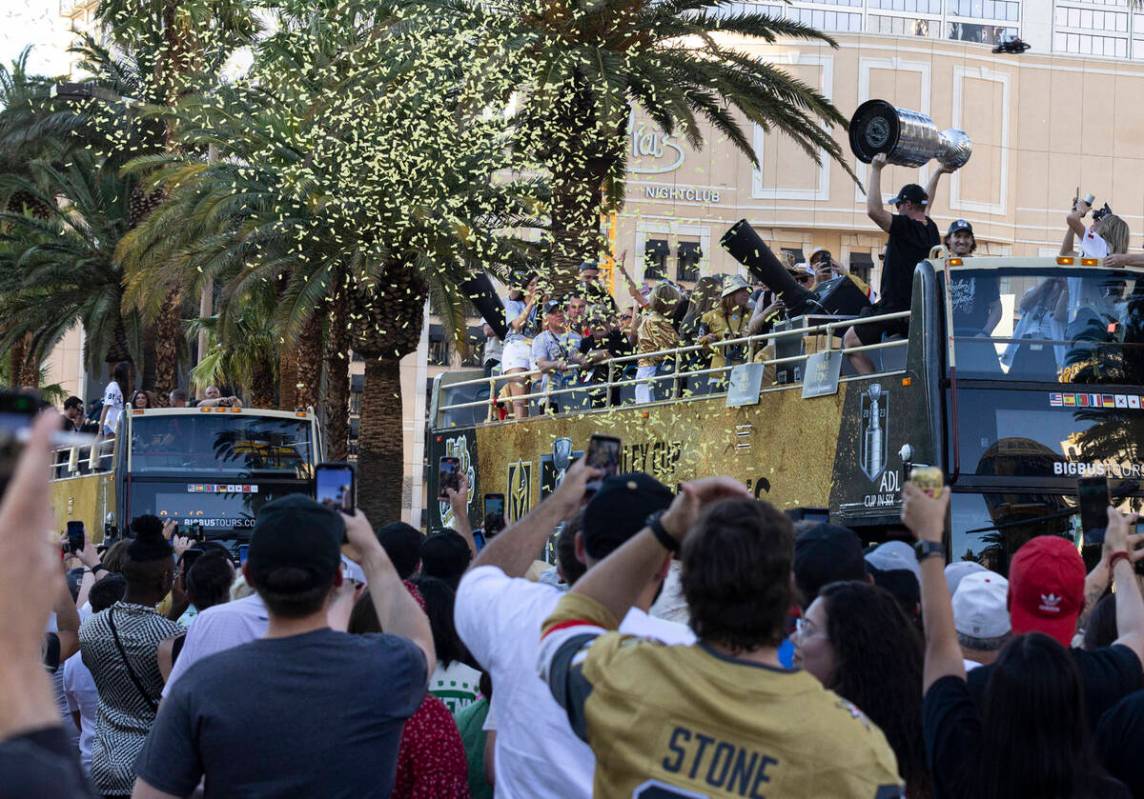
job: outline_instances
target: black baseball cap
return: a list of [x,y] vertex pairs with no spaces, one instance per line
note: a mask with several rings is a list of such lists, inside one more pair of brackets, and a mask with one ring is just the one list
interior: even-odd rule
[[340,544],[345,534],[345,524],[339,513],[302,494],[291,494],[265,504],[258,512],[249,547],[246,565],[250,580],[256,589],[272,574],[279,569],[291,568],[306,572],[309,578],[300,582],[291,581],[291,592],[299,593],[333,583],[341,564]]
[[897,206],[904,202],[911,202],[918,205],[928,205],[928,196],[925,191],[920,185],[914,184],[907,184],[902,187],[897,196],[891,199],[890,203]]
[[582,272],[592,270],[598,270],[599,268],[598,263],[591,261],[582,261],[578,267],[578,271]]
[[963,231],[967,232],[971,235],[974,235],[972,226],[966,219],[957,219],[951,223],[946,236],[952,236],[954,233]]
[[807,605],[815,599],[822,587],[830,583],[840,581],[865,580],[867,572],[861,540],[853,530],[824,522],[798,535],[794,543],[793,571],[796,583]]
[[586,554],[597,560],[605,558],[645,527],[647,516],[656,511],[667,509],[675,496],[668,487],[642,471],[606,477],[583,511],[582,532]]
[[563,312],[563,303],[558,300],[548,300],[543,307],[543,311],[545,314],[549,314],[560,311]]

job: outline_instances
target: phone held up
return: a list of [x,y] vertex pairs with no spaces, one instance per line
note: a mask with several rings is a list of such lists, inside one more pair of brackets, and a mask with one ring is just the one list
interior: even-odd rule
[[86,546],[84,521],[67,521],[67,552],[73,553],[77,553],[83,550]]
[[586,486],[588,495],[594,494],[598,489],[602,480],[618,474],[621,460],[621,440],[616,437],[593,434],[590,438],[585,457],[587,466],[603,471],[603,473],[599,479],[591,482]]
[[439,459],[439,486],[438,499],[442,501],[449,501],[448,490],[459,491],[460,487],[460,459],[452,456],[444,456]]
[[500,532],[506,526],[505,515],[505,494],[485,494],[483,500],[483,529],[486,536],[490,537]]
[[1079,478],[1077,482],[1078,500],[1084,543],[1088,545],[1103,544],[1108,518],[1107,508],[1111,503],[1110,493],[1107,478],[1103,476]]
[[317,465],[315,471],[315,499],[321,504],[347,514],[353,514],[356,507],[356,476],[351,464],[339,462],[324,462]]

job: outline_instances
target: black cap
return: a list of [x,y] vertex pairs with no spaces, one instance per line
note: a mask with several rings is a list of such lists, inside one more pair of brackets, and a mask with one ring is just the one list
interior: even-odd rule
[[578,270],[582,272],[590,270],[598,270],[599,266],[596,262],[588,261],[584,261],[579,264]]
[[639,471],[605,478],[583,512],[582,532],[586,554],[597,560],[605,558],[643,528],[648,515],[656,511],[666,509],[675,497],[668,487],[646,474]]
[[246,566],[252,583],[256,589],[276,570],[287,568],[298,569],[308,573],[309,579],[303,583],[291,583],[292,589],[299,593],[326,585],[332,585],[341,564],[340,545],[345,533],[345,524],[339,513],[302,494],[291,494],[265,504],[258,512],[249,547]]
[[793,571],[796,583],[807,605],[815,599],[823,586],[836,581],[865,580],[866,574],[866,565],[861,541],[857,534],[849,528],[823,523],[809,529],[797,536],[794,545]]
[[419,530],[404,522],[392,522],[377,530],[375,534],[401,579],[409,579],[417,570],[421,556],[421,547],[424,537]]
[[543,307],[543,311],[546,315],[554,312],[563,310],[563,303],[558,300],[548,300]]
[[457,532],[450,530],[426,536],[422,541],[420,551],[422,574],[443,580],[455,589],[461,577],[467,569],[472,559],[472,553],[466,540]]
[[971,235],[974,235],[972,226],[966,219],[957,219],[951,223],[946,236],[952,236],[954,233],[963,231],[967,232]]
[[911,202],[918,205],[928,205],[928,196],[925,191],[920,185],[914,184],[906,184],[901,189],[897,196],[890,200],[890,203],[897,206],[904,202]]

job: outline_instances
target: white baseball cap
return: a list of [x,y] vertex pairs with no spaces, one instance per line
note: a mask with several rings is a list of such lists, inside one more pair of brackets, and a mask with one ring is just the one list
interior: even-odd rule
[[902,570],[911,572],[920,584],[921,580],[921,571],[913,547],[903,541],[895,540],[885,542],[866,554],[865,559],[868,565],[879,571],[885,571]]
[[952,562],[946,566],[944,572],[949,592],[951,597],[955,594],[959,584],[963,578],[973,573],[987,571],[982,565],[974,561],[963,561]]
[[961,580],[953,597],[952,602],[955,629],[961,634],[977,638],[998,638],[1011,632],[1012,628],[1007,604],[1008,590],[1008,581],[1000,575],[987,570],[968,574]]

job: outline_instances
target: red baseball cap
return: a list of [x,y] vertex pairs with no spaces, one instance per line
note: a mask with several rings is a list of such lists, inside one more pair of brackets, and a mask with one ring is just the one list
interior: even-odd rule
[[1018,550],[1010,564],[1008,597],[1013,633],[1042,632],[1054,638],[1064,646],[1069,647],[1076,630],[1077,619],[1083,607],[1085,574],[1084,563],[1074,544],[1067,539],[1050,535],[1043,535],[1032,538]]

